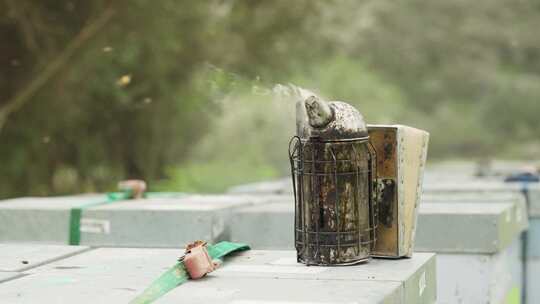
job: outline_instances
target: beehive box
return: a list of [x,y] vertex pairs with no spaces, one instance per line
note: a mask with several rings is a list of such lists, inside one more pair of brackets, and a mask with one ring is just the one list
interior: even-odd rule
[[540,215],[534,214],[529,218],[529,227],[526,247],[527,253],[524,261],[526,269],[527,284],[526,288],[527,298],[527,303],[540,303],[540,291],[537,286],[540,286]]
[[82,221],[97,223],[109,228],[107,229],[86,229],[81,225],[81,243],[86,245],[99,246],[134,247],[181,247],[195,240],[205,240],[209,242],[214,242],[230,239],[230,228],[235,223],[231,221],[233,213],[237,208],[261,204],[273,201],[274,197],[222,195],[192,195],[173,199],[168,198],[122,201],[112,204],[97,206],[84,211]]
[[[527,227],[527,215],[524,203],[519,196],[509,195],[505,198],[500,197],[491,202],[485,195],[483,200],[475,201],[472,197],[460,199],[455,196],[446,200],[442,198],[438,199],[432,198],[421,205],[420,220],[427,223],[426,225],[438,225],[439,229],[456,226],[457,229],[469,229],[473,224],[478,225],[474,234],[483,239],[480,243],[473,239],[459,238],[463,241],[478,244],[484,244],[485,248],[476,252],[488,252],[508,246],[518,234]],[[263,249],[294,249],[294,209],[292,198],[283,195],[281,202],[277,201],[272,203],[240,208],[235,213],[234,220],[235,224],[231,228],[232,241],[246,241],[253,244],[254,248]],[[440,237],[427,227],[422,230],[418,232],[416,250],[423,249],[424,243],[431,250],[440,250],[447,244],[448,249],[456,244]],[[505,235],[499,235],[499,230],[504,231]],[[460,221],[470,225],[463,227]],[[439,225],[446,220],[447,225]],[[456,251],[462,252],[460,248],[455,248]],[[455,238],[460,237],[457,231]],[[436,246],[435,241],[441,244]]]
[[42,197],[27,197],[0,201],[0,242],[25,242],[55,244],[68,244],[70,233],[70,214],[72,208],[79,208],[91,204],[102,202],[107,200],[106,195],[80,195],[76,196]]
[[[155,303],[238,303],[388,303],[435,303],[435,258],[433,254],[422,254],[408,260],[382,261],[368,265],[335,268],[321,267],[308,267],[295,262],[295,252],[251,251],[226,259],[224,266],[201,280],[188,282],[160,298]],[[8,303],[126,303],[139,294],[176,261],[182,250],[177,249],[125,248],[98,248],[34,268],[24,276],[0,284],[0,299]]]
[[454,195],[503,196],[509,193],[522,196],[528,206],[528,213],[530,228],[524,235],[524,244],[521,245],[525,250],[523,258],[525,272],[524,277],[527,282],[523,282],[527,303],[535,303],[540,301],[540,291],[537,287],[540,281],[539,259],[533,248],[540,248],[540,229],[535,228],[539,226],[540,218],[540,183],[505,183],[499,180],[491,181],[477,180],[473,182],[463,182],[427,183],[425,189],[427,195],[441,195],[445,194],[448,196]]
[[287,250],[295,249],[294,230],[294,202],[292,197],[287,196],[283,196],[282,201],[268,204],[261,204],[256,206],[244,207],[237,210],[234,215],[233,221],[235,224],[231,226],[231,240],[235,242],[246,242],[256,249]]
[[[373,260],[369,263],[360,265],[343,267],[307,267],[296,262],[296,255],[294,251],[254,251],[241,252],[231,259],[232,260],[213,275],[220,278],[244,278],[261,279],[304,280],[302,281],[319,280],[333,282],[367,281],[372,282],[398,282],[401,286],[399,293],[400,303],[434,303],[436,299],[436,259],[434,254],[428,253],[422,253],[415,256],[411,259],[389,260]],[[350,298],[348,302],[355,302],[361,298]]]
[[484,201],[479,203],[463,202],[421,204],[421,216],[419,220],[416,251],[433,251],[438,253],[438,267],[440,274],[438,282],[439,298],[442,303],[506,303],[507,301],[519,299],[523,287],[522,276],[522,266],[520,252],[521,246],[520,235],[527,227],[527,220],[525,208],[523,204]]
[[[70,231],[77,230],[80,235],[80,244],[95,246],[154,247],[179,247],[197,239],[204,239],[211,242],[229,239],[229,231],[230,219],[235,208],[261,203],[273,198],[244,195],[180,195],[176,197],[160,197],[136,200],[117,201],[106,204],[98,204],[108,200],[104,195],[87,196],[39,198],[27,198],[8,200],[0,203],[0,242],[25,242],[55,244],[67,244],[70,240]],[[82,208],[79,225],[72,224],[71,211],[75,208]]]
[[[497,300],[503,301],[507,297],[522,289],[519,249],[520,245],[519,235],[527,226],[527,218],[524,204],[519,196],[509,195],[504,200],[502,196],[498,200],[490,201],[485,195],[483,200],[476,202],[470,197],[461,200],[454,196],[450,199],[435,198],[420,205],[416,245],[416,250],[435,252],[441,257],[438,261],[438,286],[440,303],[479,303]],[[252,243],[254,248],[267,249],[294,249],[293,220],[294,208],[291,199],[284,198],[284,202],[243,208],[239,209],[234,218],[235,224],[232,228],[232,240]],[[464,284],[458,283],[465,280],[459,273],[467,273],[470,278],[478,278],[483,274],[482,280]],[[506,269],[511,275],[506,277],[494,269]]]
[[418,225],[419,226],[415,251],[431,251],[449,253],[494,253],[505,249],[518,238],[520,234],[527,226],[527,218],[522,218],[523,209],[512,203],[489,203],[456,202],[452,203],[424,203],[419,206],[421,214]]
[[426,203],[457,203],[461,204],[466,203],[486,203],[490,204],[495,203],[511,203],[515,204],[514,208],[508,215],[510,219],[517,222],[517,224],[512,226],[519,231],[523,231],[527,229],[529,223],[528,218],[527,204],[525,199],[522,194],[501,192],[502,193],[467,193],[445,194],[439,194],[429,193],[423,195],[423,201]]

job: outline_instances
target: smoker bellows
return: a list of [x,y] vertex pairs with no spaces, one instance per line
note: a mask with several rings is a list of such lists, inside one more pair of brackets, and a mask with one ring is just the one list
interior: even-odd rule
[[417,207],[420,196],[422,174],[426,156],[428,134],[424,131],[402,126],[367,126],[361,114],[349,104],[337,101],[327,102],[307,90],[298,89],[297,116],[297,136],[293,137],[289,148],[295,200],[295,242],[298,260],[309,265],[344,265],[367,261],[371,256],[392,257],[411,256]]

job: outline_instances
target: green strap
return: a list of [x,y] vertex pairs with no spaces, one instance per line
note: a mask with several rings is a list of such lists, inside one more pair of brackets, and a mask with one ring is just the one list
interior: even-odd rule
[[72,208],[70,211],[69,235],[69,245],[79,245],[80,243],[80,221],[82,212],[82,208]]
[[90,207],[110,203],[114,201],[108,199],[104,201],[91,202],[87,204],[76,207],[71,208],[70,212],[69,235],[69,245],[80,245],[80,222],[82,214],[82,210]]
[[[143,197],[148,199],[161,198],[176,198],[185,196],[188,194],[181,192],[144,192]],[[131,192],[129,191],[124,191],[122,192],[111,192],[107,193],[107,196],[110,201],[126,200],[131,199]]]
[[[176,287],[186,282],[190,278],[184,266],[183,262],[178,262],[171,268],[164,273],[157,279],[146,289],[144,290],[142,294],[133,299],[129,304],[146,304],[151,303]],[[207,248],[212,259],[219,259],[233,252],[238,251],[249,250],[250,248],[248,245],[240,243],[225,242],[221,242],[215,245],[208,245]]]
[[[106,199],[86,204],[76,207],[71,208],[70,212],[69,229],[69,245],[80,245],[80,222],[82,215],[82,210],[87,208],[111,203],[130,199],[131,195],[130,191],[125,191],[123,192],[110,192],[106,194]],[[184,193],[172,192],[148,192],[144,194],[144,198],[163,198],[180,197],[185,195]]]

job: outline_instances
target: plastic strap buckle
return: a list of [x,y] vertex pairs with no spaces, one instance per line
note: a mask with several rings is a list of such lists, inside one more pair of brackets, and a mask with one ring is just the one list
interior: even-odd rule
[[191,279],[199,279],[218,268],[220,263],[217,261],[212,261],[207,249],[207,243],[202,241],[197,241],[192,243],[187,246],[185,254],[181,257],[180,257],[179,261],[183,261],[185,267]]
[[118,182],[118,186],[119,190],[128,192],[131,199],[140,199],[142,198],[147,187],[146,182],[142,180],[126,180]]

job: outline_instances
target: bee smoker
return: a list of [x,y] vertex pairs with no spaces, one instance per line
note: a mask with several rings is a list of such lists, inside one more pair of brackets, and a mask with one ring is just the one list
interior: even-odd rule
[[292,137],[289,148],[295,203],[295,244],[298,262],[310,265],[348,265],[368,261],[376,243],[375,232],[377,225],[377,215],[374,197],[376,183],[373,182],[376,163],[375,152],[369,141],[368,130],[360,113],[354,107],[342,102],[326,102],[313,94],[297,103],[297,136]]

